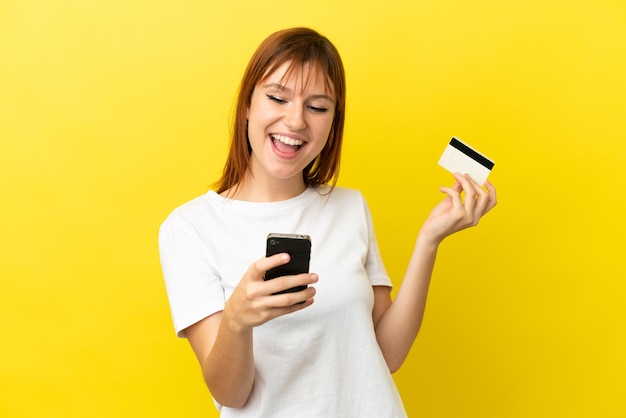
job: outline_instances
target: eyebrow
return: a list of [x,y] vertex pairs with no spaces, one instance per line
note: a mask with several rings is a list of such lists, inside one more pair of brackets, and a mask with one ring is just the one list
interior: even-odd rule
[[[275,83],[270,83],[263,86],[261,87],[266,88],[272,88],[289,93],[293,92],[292,91],[291,89],[281,84]],[[328,95],[322,94],[315,94],[310,96],[309,97],[309,98],[314,99],[324,99],[328,100],[332,102],[336,102],[334,98]]]

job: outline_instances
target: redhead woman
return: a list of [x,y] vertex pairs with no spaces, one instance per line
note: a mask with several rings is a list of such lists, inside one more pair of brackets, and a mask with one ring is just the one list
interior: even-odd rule
[[[488,181],[483,188],[466,175],[455,173],[453,186],[440,188],[444,195],[417,233],[414,250],[396,297],[391,299],[392,283],[383,265],[368,205],[359,191],[335,186],[339,170],[345,110],[345,81],[343,65],[336,49],[327,38],[308,28],[295,28],[274,33],[262,42],[248,64],[239,91],[230,150],[222,176],[215,188],[175,209],[160,227],[159,242],[162,264],[176,335],[187,338],[199,362],[206,383],[223,417],[406,417],[406,413],[391,375],[404,361],[419,330],[438,247],[447,236],[477,224],[483,215],[496,205],[496,190]],[[290,261],[287,252],[265,257],[266,236],[276,232],[311,236],[310,272],[264,280],[267,271]],[[302,291],[280,293],[301,285]]]

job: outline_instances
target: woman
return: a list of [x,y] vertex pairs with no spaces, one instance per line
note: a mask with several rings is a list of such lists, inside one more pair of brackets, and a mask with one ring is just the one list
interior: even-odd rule
[[[239,92],[231,148],[224,171],[216,189],[177,208],[161,226],[159,239],[162,265],[177,335],[187,337],[199,361],[207,385],[224,417],[402,417],[406,415],[391,375],[402,365],[420,328],[429,284],[438,246],[446,236],[473,225],[496,204],[495,188],[487,182],[485,190],[465,175],[455,174],[455,186],[440,188],[447,197],[436,206],[420,230],[404,280],[393,303],[390,296],[391,285],[379,253],[369,210],[360,192],[334,186],[338,173],[345,111],[345,83],[343,67],[338,52],[327,39],[309,28],[295,28],[274,33],[259,46],[246,69]],[[264,280],[265,272],[289,261],[287,253],[264,257],[266,235],[277,232],[310,235],[313,243],[309,273]],[[277,293],[300,285],[306,289],[288,293]]]

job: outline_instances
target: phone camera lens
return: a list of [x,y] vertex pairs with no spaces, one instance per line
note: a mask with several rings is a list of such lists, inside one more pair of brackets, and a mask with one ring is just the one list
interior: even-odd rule
[[273,239],[270,240],[270,245],[274,246],[275,245],[277,244],[277,241]]

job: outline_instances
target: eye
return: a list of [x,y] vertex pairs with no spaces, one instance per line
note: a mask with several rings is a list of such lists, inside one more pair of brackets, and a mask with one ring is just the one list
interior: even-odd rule
[[327,108],[312,106],[308,106],[309,109],[314,112],[319,113],[324,113],[328,111],[328,109]]
[[276,103],[281,104],[285,103],[286,101],[282,99],[272,95],[268,94],[266,94],[267,98],[272,101]]

